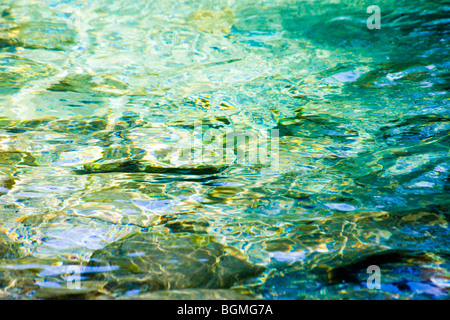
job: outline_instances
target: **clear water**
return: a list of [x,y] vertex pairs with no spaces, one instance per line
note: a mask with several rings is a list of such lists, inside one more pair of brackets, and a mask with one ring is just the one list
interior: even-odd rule
[[[376,1],[381,10],[381,29],[367,29],[369,1],[241,1],[53,0],[0,0],[0,298],[13,299],[70,298],[86,299],[163,298],[350,299],[447,299],[450,285],[449,264],[449,60],[449,4],[442,1]],[[209,128],[221,132],[240,130],[260,139],[275,129],[279,134],[279,164],[276,168],[256,162],[233,162],[222,166],[207,157],[205,167],[194,157],[189,160],[169,158],[175,149],[189,147],[199,121],[204,134]],[[222,271],[244,275],[240,280],[224,284],[208,261],[219,261],[222,254],[240,259],[238,264],[225,264]],[[367,288],[369,265],[380,266],[381,290]],[[168,284],[137,280],[167,270]],[[265,267],[263,272],[249,272],[251,264]],[[207,286],[197,278],[220,279]],[[199,274],[204,263],[210,270]],[[205,255],[191,261],[199,251]]]

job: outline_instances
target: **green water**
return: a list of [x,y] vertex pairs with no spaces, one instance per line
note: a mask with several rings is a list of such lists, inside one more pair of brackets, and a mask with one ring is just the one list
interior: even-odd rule
[[[449,68],[449,4],[439,1],[257,1],[35,0],[0,0],[0,299],[119,299],[447,299],[450,285],[449,262]],[[278,149],[270,147],[269,160],[226,161],[213,155],[225,145],[225,140],[207,138],[208,134],[224,136],[226,132],[242,132],[258,141],[278,132]],[[375,3],[381,10],[381,29],[367,29],[367,7]],[[373,264],[380,268],[381,289],[369,289],[367,268]],[[184,158],[178,153],[201,139],[200,151],[210,155],[199,159],[195,152]],[[247,145],[238,142],[230,149],[235,154]],[[245,153],[251,156],[253,148],[248,144]]]

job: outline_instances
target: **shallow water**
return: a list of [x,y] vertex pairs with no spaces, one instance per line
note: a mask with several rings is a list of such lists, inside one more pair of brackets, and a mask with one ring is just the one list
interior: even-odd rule
[[[81,299],[185,299],[447,299],[450,285],[449,264],[449,66],[449,5],[438,1],[377,1],[381,11],[381,29],[368,30],[366,23],[370,1],[162,1],[0,0],[0,299],[76,298]],[[231,132],[245,133],[253,141],[277,141],[278,148],[267,142],[267,160],[249,158],[224,161],[216,152],[224,150],[225,140],[213,139]],[[380,268],[381,289],[369,289],[367,268],[373,264]],[[247,145],[233,142],[231,152],[238,154]],[[251,156],[255,147],[248,144],[244,153]],[[203,155],[180,152],[193,148]]]

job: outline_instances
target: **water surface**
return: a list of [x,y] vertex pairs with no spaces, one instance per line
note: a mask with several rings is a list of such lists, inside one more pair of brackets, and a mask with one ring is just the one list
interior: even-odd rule
[[[251,1],[162,1],[0,0],[0,297],[7,299],[75,298],[216,299],[447,299],[449,286],[449,60],[449,5],[439,1],[376,1],[381,10],[381,29],[368,30],[366,9],[372,1]],[[174,150],[191,147],[190,143],[208,132],[219,134],[236,130],[260,139],[275,131],[279,134],[278,167],[256,161],[220,163],[212,158],[173,158]],[[381,290],[367,288],[368,266],[377,264],[381,271]]]

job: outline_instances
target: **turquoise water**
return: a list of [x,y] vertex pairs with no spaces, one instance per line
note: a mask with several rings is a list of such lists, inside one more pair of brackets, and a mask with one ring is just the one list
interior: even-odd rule
[[[0,0],[0,298],[7,299],[180,299],[447,299],[449,287],[449,101],[449,4],[438,1],[245,1],[45,0]],[[376,3],[381,9],[380,29],[367,28],[367,7]],[[379,266],[381,289],[369,289],[367,267]],[[247,154],[247,158],[224,159],[226,152]],[[227,133],[247,135],[248,140],[234,142]],[[259,151],[266,150],[265,162]]]

